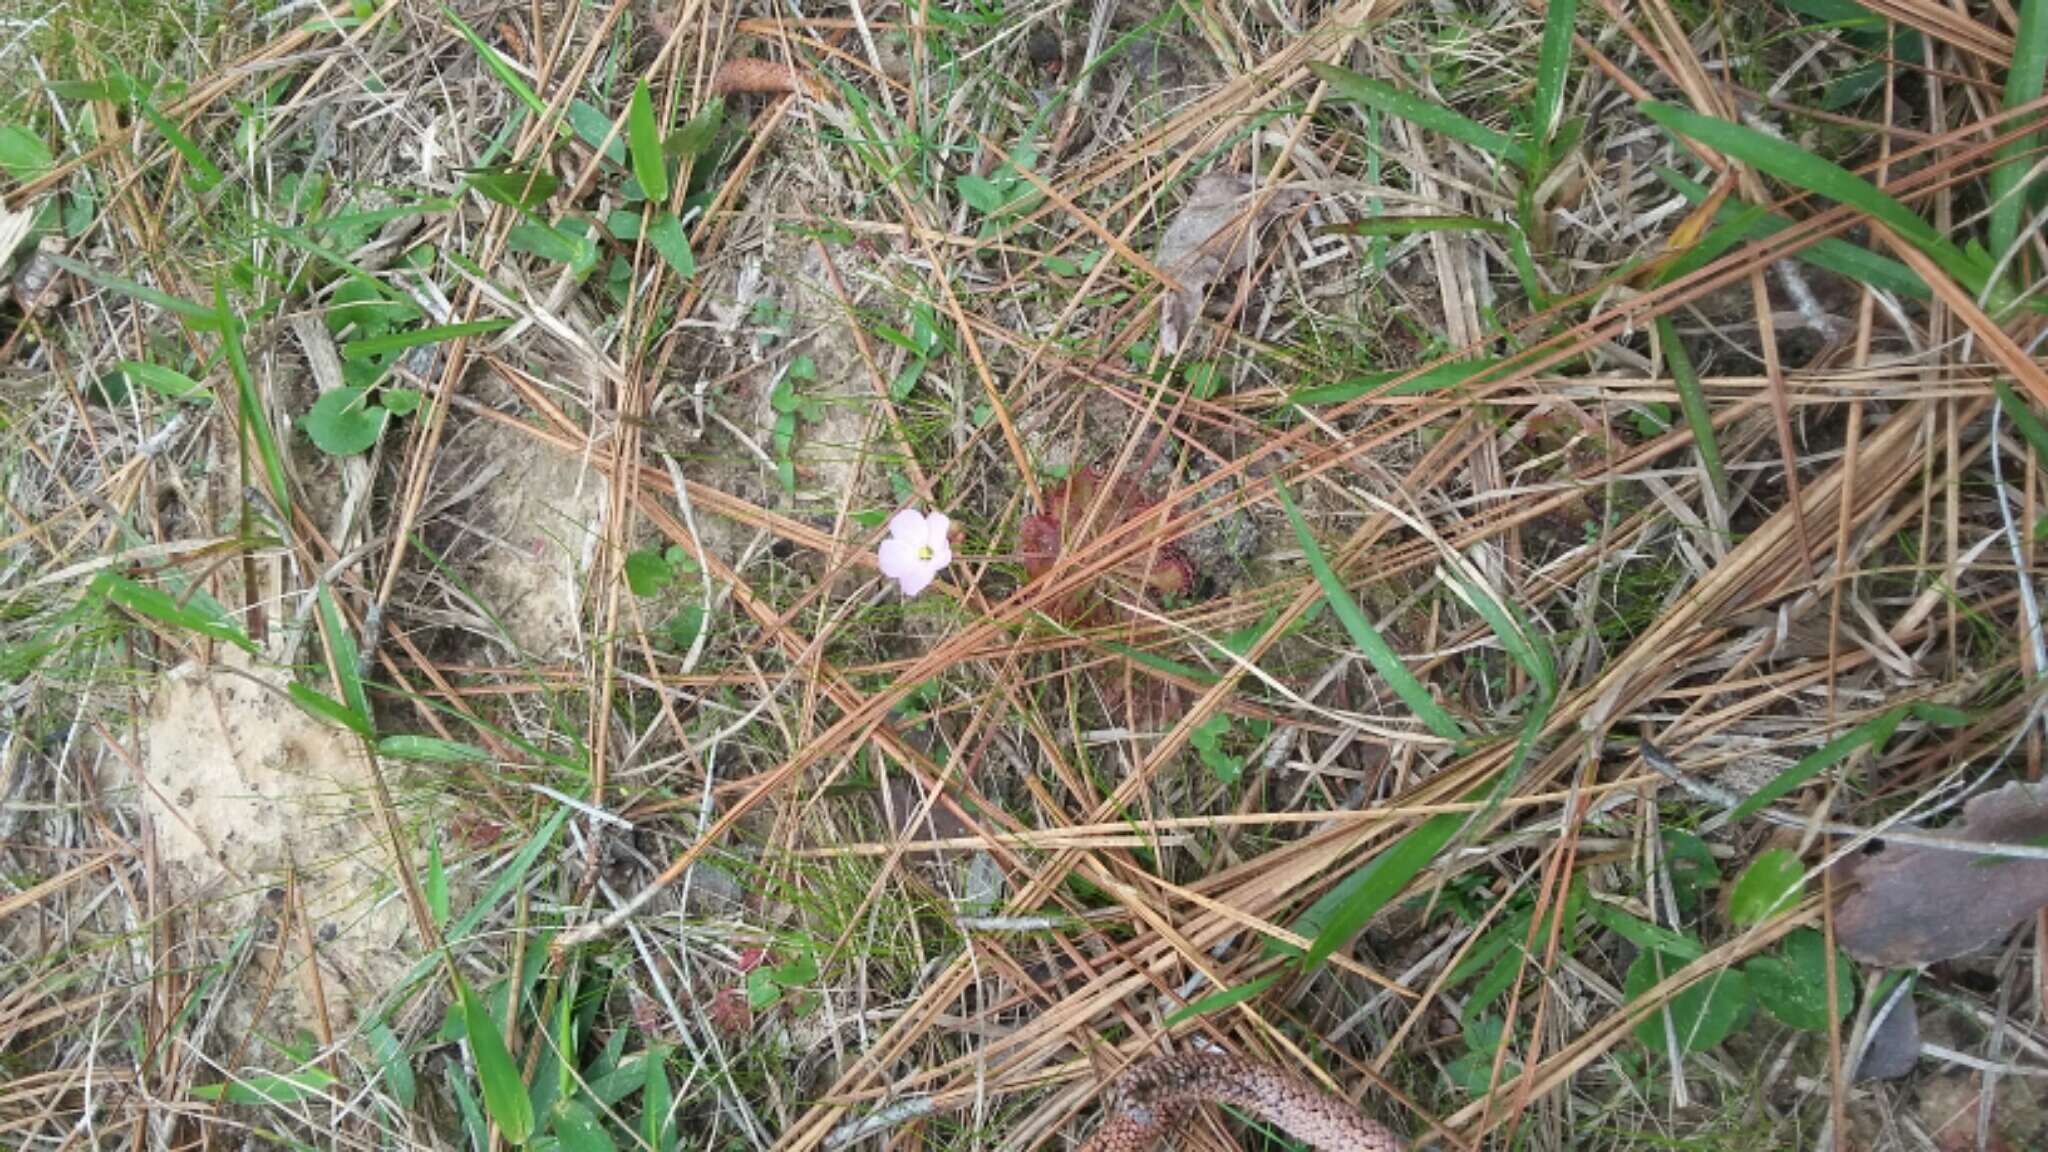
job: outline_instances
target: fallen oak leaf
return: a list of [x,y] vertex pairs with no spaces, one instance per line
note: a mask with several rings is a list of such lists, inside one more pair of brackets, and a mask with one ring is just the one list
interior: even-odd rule
[[1159,344],[1164,355],[1176,355],[1199,316],[1210,285],[1247,267],[1254,253],[1259,229],[1291,205],[1292,197],[1274,194],[1254,197],[1255,185],[1251,177],[1231,172],[1210,172],[1197,179],[1189,196],[1161,236],[1154,263],[1177,282],[1162,298]]
[[1965,846],[2038,845],[2048,839],[2048,785],[2015,782],[1967,801],[1960,819],[1931,838],[1958,843],[1955,849],[1915,843],[1891,843],[1878,854],[1851,858],[1839,867],[1858,886],[1842,899],[1835,914],[1837,942],[1860,961],[1898,967],[1931,963],[1964,955],[1993,944],[2048,905],[2048,860],[1999,856]]

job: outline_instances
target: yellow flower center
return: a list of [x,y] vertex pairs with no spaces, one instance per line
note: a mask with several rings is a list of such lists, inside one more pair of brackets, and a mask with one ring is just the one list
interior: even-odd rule
[[929,544],[918,547],[916,554],[917,559],[924,562],[929,562],[933,557],[933,550]]

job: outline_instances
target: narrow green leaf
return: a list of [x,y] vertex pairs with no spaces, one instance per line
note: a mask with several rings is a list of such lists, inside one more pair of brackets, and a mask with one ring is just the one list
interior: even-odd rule
[[440,325],[355,340],[343,347],[343,358],[350,361],[366,361],[387,353],[459,338],[496,332],[511,326],[513,322],[510,318],[493,318],[484,320]]
[[222,347],[237,388],[239,425],[254,441],[270,490],[269,494],[278,511],[289,522],[292,507],[289,485],[284,468],[283,456],[266,415],[266,409],[249,366],[242,340],[244,328],[239,317],[230,306],[224,285],[217,281],[214,287],[215,307],[211,325],[221,332]]
[[1686,419],[1714,494],[1724,508],[1728,506],[1730,496],[1727,478],[1710,412],[1701,382],[1693,364],[1668,316],[1660,316],[1655,320],[1660,344],[1668,361]]
[[724,105],[722,97],[715,97],[680,129],[670,135],[664,146],[665,153],[679,160],[688,160],[705,153],[713,144],[724,121]]
[[1687,935],[1649,923],[1602,902],[1593,901],[1590,912],[1594,920],[1641,948],[1659,951],[1682,962],[1689,962],[1703,954],[1702,945]]
[[1984,270],[1915,213],[1862,178],[1791,143],[1746,126],[1655,101],[1643,101],[1638,106],[1645,116],[1677,135],[1692,139],[1798,188],[1855,208],[1883,223],[1918,248],[1973,295],[1984,287]]
[[695,270],[694,257],[686,230],[673,214],[663,209],[652,213],[645,226],[646,240],[670,265],[682,279],[692,278]]
[[194,186],[201,191],[210,190],[224,180],[224,173],[205,153],[196,142],[179,129],[176,123],[156,109],[150,101],[144,100],[139,105],[142,114],[192,169]]
[[1365,616],[1335,573],[1286,489],[1276,483],[1275,491],[1301,545],[1307,561],[1335,615],[1380,676],[1430,730],[1443,739],[1455,741],[1465,735],[1457,722],[1430,694]]
[[617,1147],[594,1112],[580,1101],[564,1099],[555,1104],[553,1130],[559,1144],[560,1152],[616,1152]]
[[1903,705],[1885,711],[1858,725],[1797,762],[1773,779],[1734,809],[1730,817],[1735,820],[1745,819],[1774,801],[1796,790],[1817,774],[1837,764],[1862,747],[1873,744],[1880,751],[1908,712]]
[[[1932,299],[1931,288],[1904,263],[1831,236],[1807,246],[1797,254],[1801,260],[1869,286],[1922,301]],[[1769,212],[1764,206],[1723,205],[1716,215],[1717,227],[1664,271],[1658,282],[1670,282],[1705,265],[1740,241],[1765,239],[1793,226],[1793,221]],[[1706,201],[1708,189],[1661,165],[1656,169],[1661,179],[1679,191],[1692,205]]]
[[304,684],[295,681],[287,684],[287,695],[303,709],[350,731],[365,736],[370,735],[370,726],[367,718],[356,713],[346,705]]
[[516,1146],[523,1146],[535,1131],[532,1105],[525,1083],[497,1024],[457,971],[453,976],[462,1012],[466,1034],[481,1084],[486,1112],[508,1142]]
[[1504,134],[1482,125],[1448,108],[1395,88],[1381,81],[1314,60],[1309,66],[1318,79],[1329,85],[1339,97],[1400,118],[1461,142],[1525,171],[1530,168],[1530,153],[1525,145]]
[[359,653],[353,634],[334,599],[331,587],[322,583],[316,594],[316,605],[328,642],[332,647],[333,664],[343,690],[343,698],[351,709],[366,719],[373,715],[358,669]]
[[127,377],[170,399],[204,402],[210,397],[204,385],[181,372],[163,366],[125,359],[117,365]]
[[1256,997],[1275,985],[1284,974],[1284,968],[1234,987],[1205,996],[1171,1013],[1165,1022],[1169,1029],[1183,1021],[1213,1014]]
[[[2039,136],[2031,132],[2000,149],[2000,165],[1991,173],[1992,210],[1989,235],[1992,255],[2002,258],[2017,240],[2021,220],[2027,206],[2027,198],[2019,193],[2023,178],[2038,158],[2034,153]],[[2048,75],[2048,0],[2022,0],[2013,58],[2008,72],[2003,107],[2009,111],[2041,98]]]
[[1532,100],[1532,122],[1537,152],[1545,155],[1561,118],[1572,55],[1572,40],[1578,0],[1549,0],[1545,16],[1545,29],[1539,52],[1537,80]]
[[1313,943],[1300,964],[1302,972],[1312,972],[1361,930],[1423,870],[1429,865],[1465,824],[1466,814],[1453,812],[1435,815],[1394,843],[1318,901],[1292,926],[1296,934],[1310,937]]
[[219,316],[214,309],[130,280],[104,272],[68,257],[52,255],[51,260],[57,266],[90,282],[157,307],[178,316],[196,331],[211,331],[219,326]]
[[477,53],[492,73],[538,117],[547,116],[547,107],[505,59],[484,40],[450,8],[443,4],[442,12]]
[[426,879],[423,889],[423,896],[433,921],[437,928],[445,929],[449,912],[449,890],[448,879],[440,846],[440,838],[437,836],[430,840]]
[[594,151],[603,146],[603,154],[608,161],[623,166],[629,161],[625,143],[612,133],[613,122],[605,113],[584,99],[572,100],[567,110],[567,118],[576,136]]
[[1385,386],[1407,373],[1390,371],[1374,373],[1338,384],[1307,389],[1291,394],[1287,402],[1307,406],[1341,405],[1372,393],[1389,398],[1427,394],[1453,388],[1473,380],[1500,362],[1492,358],[1482,358],[1477,360],[1461,360],[1437,365],[1390,389]]
[[634,173],[648,199],[658,205],[665,204],[669,195],[669,180],[660,132],[649,86],[644,76],[636,84],[629,106],[627,127]]
[[377,742],[380,755],[402,760],[433,763],[490,763],[495,758],[486,750],[467,743],[411,734],[400,734],[386,737]]
[[308,1069],[300,1072],[288,1074],[258,1074],[223,1083],[191,1086],[190,1093],[194,1098],[252,1105],[271,1104],[286,1104],[324,1096],[324,1090],[336,1082],[334,1077],[320,1069]]
[[166,592],[103,570],[91,582],[88,593],[104,597],[109,603],[173,628],[233,644],[253,654],[259,650],[234,621],[213,615],[205,610],[198,598],[182,605]]

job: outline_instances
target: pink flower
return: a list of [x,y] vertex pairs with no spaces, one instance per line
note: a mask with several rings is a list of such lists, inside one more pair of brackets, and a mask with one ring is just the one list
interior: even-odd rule
[[879,545],[879,567],[884,576],[898,581],[905,597],[914,597],[931,584],[939,572],[949,564],[952,557],[948,540],[950,521],[943,513],[933,512],[927,515],[907,508],[897,512],[890,522],[890,536]]

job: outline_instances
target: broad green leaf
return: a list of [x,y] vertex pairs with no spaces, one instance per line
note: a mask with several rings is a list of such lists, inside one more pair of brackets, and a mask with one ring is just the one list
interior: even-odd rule
[[[1828,1029],[1826,956],[1823,934],[1807,927],[1789,934],[1776,953],[1754,957],[1742,968],[1764,1009],[1790,1027],[1811,1032],[1824,1032]],[[1835,1019],[1843,1019],[1852,1011],[1855,1003],[1856,967],[1848,955],[1838,950],[1836,966],[1837,993]]]
[[485,1110],[508,1142],[522,1147],[534,1133],[534,1119],[531,1100],[519,1069],[508,1048],[498,1025],[458,972],[453,974],[466,1034],[483,1092]]
[[642,1096],[643,1128],[642,1137],[653,1152],[666,1152],[675,1142],[675,1126],[669,1115],[673,1105],[673,1093],[667,1074],[666,1049],[656,1046],[644,1055],[645,1078]]
[[365,1031],[370,1050],[379,1067],[386,1086],[394,1100],[404,1109],[412,1109],[416,1098],[416,1084],[409,1056],[386,1024],[380,1020],[369,1023]]
[[670,135],[664,146],[665,153],[679,160],[691,159],[706,152],[716,140],[718,131],[724,120],[724,105],[722,97],[715,97],[680,129]]
[[528,168],[511,165],[499,165],[466,172],[466,181],[470,187],[489,200],[509,207],[531,209],[546,201],[560,184],[553,173],[543,168]]
[[572,100],[567,110],[567,119],[575,135],[595,152],[603,145],[603,156],[612,163],[625,166],[629,161],[625,143],[612,134],[612,120],[602,111],[584,99]]
[[339,388],[322,394],[300,420],[301,426],[319,450],[335,456],[350,456],[364,452],[374,445],[381,434],[390,414],[384,408],[367,400],[370,389],[360,386]]
[[627,127],[634,173],[648,199],[658,205],[665,204],[669,196],[669,180],[662,146],[661,133],[648,83],[644,77],[636,83],[629,106]]
[[695,270],[694,257],[686,230],[673,214],[664,210],[653,211],[645,224],[646,240],[670,265],[681,278],[687,280],[693,276]]
[[634,595],[643,597],[657,594],[671,582],[672,574],[669,564],[659,552],[642,549],[628,554],[623,565],[625,578],[629,588]]
[[1378,674],[1429,729],[1444,740],[1457,741],[1465,735],[1457,722],[1430,694],[1365,616],[1328,562],[1303,517],[1285,488],[1276,483],[1275,491],[1325,597],[1353,641],[1366,656]]
[[15,180],[28,181],[53,168],[55,163],[52,153],[41,137],[22,125],[11,123],[0,123],[0,170]]
[[1319,61],[1309,63],[1311,71],[1340,97],[1386,114],[1395,116],[1468,145],[1524,171],[1529,170],[1531,154],[1526,145],[1441,105],[1395,88],[1381,81]]
[[[1659,1054],[1668,1052],[1665,1023],[1667,1014],[1682,1052],[1701,1051],[1717,1046],[1748,1018],[1753,1009],[1753,997],[1746,978],[1736,969],[1726,969],[1709,975],[1677,995],[1659,1012],[1642,1021],[1634,1031],[1640,1041]],[[1654,950],[1641,951],[1625,975],[1624,992],[1631,1003],[1684,965]]]
[[553,1109],[553,1131],[559,1143],[560,1152],[616,1152],[617,1147],[594,1112],[580,1101],[564,1099],[558,1102]]
[[1797,855],[1789,850],[1773,848],[1759,854],[1736,881],[1729,895],[1729,920],[1738,927],[1760,922],[1796,903],[1803,889],[1804,866]]

